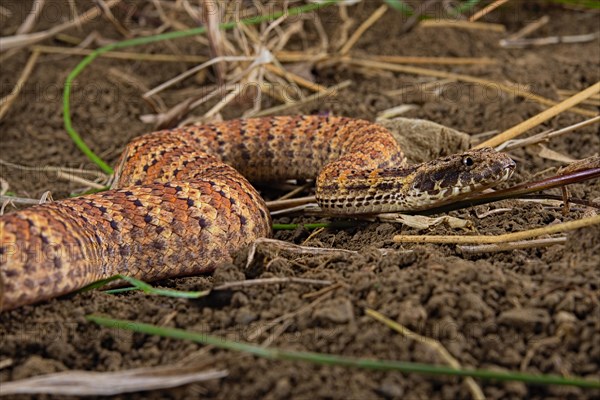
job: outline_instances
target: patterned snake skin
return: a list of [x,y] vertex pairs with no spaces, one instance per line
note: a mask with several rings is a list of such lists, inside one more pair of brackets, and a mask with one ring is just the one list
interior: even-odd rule
[[98,280],[122,273],[146,281],[210,272],[223,263],[231,260],[232,254],[260,237],[269,236],[271,220],[265,203],[248,181],[274,181],[292,178],[316,178],[316,196],[321,208],[332,214],[354,214],[423,209],[455,200],[475,191],[492,186],[509,177],[515,163],[504,154],[486,149],[440,159],[416,166],[406,166],[403,153],[390,133],[382,127],[367,121],[331,116],[292,116],[240,120],[155,132],[139,137],[129,144],[121,156],[112,190],[32,207],[2,216],[0,220],[0,310],[7,310],[65,294]]

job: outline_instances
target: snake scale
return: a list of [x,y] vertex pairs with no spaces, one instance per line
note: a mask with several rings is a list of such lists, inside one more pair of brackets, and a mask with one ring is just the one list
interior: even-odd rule
[[121,273],[147,281],[209,272],[230,259],[233,253],[260,237],[269,236],[271,221],[267,207],[257,191],[248,181],[274,181],[293,178],[316,178],[316,195],[319,205],[329,214],[360,214],[424,209],[450,202],[508,179],[515,165],[508,156],[490,149],[475,150],[417,165],[407,165],[401,148],[387,129],[367,121],[334,116],[286,116],[236,120],[160,131],[140,136],[129,143],[119,159],[112,190],[44,204],[7,214],[0,218],[0,310],[7,310],[66,294],[97,280]]

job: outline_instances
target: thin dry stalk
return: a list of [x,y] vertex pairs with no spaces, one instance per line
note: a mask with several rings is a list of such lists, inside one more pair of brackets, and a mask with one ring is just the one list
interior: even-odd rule
[[35,0],[30,11],[25,19],[21,25],[16,32],[18,34],[25,34],[31,32],[35,25],[44,7],[45,0]]
[[191,383],[223,378],[229,374],[226,370],[212,370],[200,372],[196,371],[190,372],[189,368],[175,367],[171,366],[167,367],[161,367],[133,369],[113,372],[67,371],[37,376],[10,382],[3,382],[0,386],[0,396],[20,394],[45,394],[79,396],[102,395],[106,396],[134,392],[170,388],[180,386]]
[[274,201],[278,201],[278,202],[292,198],[299,193],[311,187],[312,183],[306,183],[306,184],[299,186],[296,188],[285,194],[276,200]]
[[407,56],[385,55],[372,55],[368,57],[373,60],[377,61],[401,64],[425,64],[448,65],[485,65],[498,64],[497,60],[486,57],[429,57]]
[[331,55],[325,52],[320,52],[313,54],[311,54],[306,51],[291,51],[281,50],[274,53],[275,57],[281,62],[307,62],[314,63],[326,59],[331,58]]
[[225,283],[214,288],[213,291],[218,291],[229,290],[248,287],[272,284],[293,283],[308,285],[327,286],[332,284],[332,282],[327,280],[322,280],[302,278],[292,277],[273,277],[271,278],[253,279],[241,281]]
[[520,48],[536,46],[541,46],[557,44],[563,44],[584,43],[594,41],[600,37],[600,32],[589,34],[576,35],[562,36],[554,36],[539,38],[534,38],[504,39],[500,41],[500,46],[507,48]]
[[[557,94],[558,92],[561,97],[569,97],[575,94],[579,92],[575,90],[561,89],[557,89]],[[600,94],[595,94],[597,95],[593,95],[588,99],[600,100]]]
[[[99,7],[94,6],[84,13],[74,19],[55,26],[45,31],[26,34],[22,34],[5,37],[0,38],[0,52],[3,52],[12,49],[24,47],[52,37],[57,34],[66,30],[90,21],[94,19],[103,13]],[[110,9],[122,1],[121,0],[111,0],[104,4]]]
[[9,358],[5,358],[7,359],[0,360],[0,370],[8,367],[12,365],[13,364],[13,360]]
[[131,38],[132,36],[131,32],[124,26],[121,23],[113,14],[109,6],[108,8],[104,0],[96,0],[96,2],[103,12],[105,17],[122,36],[126,38]]
[[220,57],[213,58],[174,77],[170,79],[155,87],[148,92],[144,93],[142,97],[147,98],[152,96],[173,85],[202,70],[207,67],[223,61],[252,61],[256,60],[256,56],[226,56]]
[[[272,320],[265,325],[260,326],[255,332],[248,335],[248,340],[251,341],[255,340],[264,333],[279,324],[283,324],[295,317],[311,310],[320,303],[329,298],[334,290],[343,287],[343,283],[337,283],[318,291],[322,294],[310,303],[301,307],[294,311],[282,315]],[[268,346],[274,340],[275,336],[270,334],[269,337],[263,342],[262,346]]]
[[313,256],[318,255],[338,255],[340,254],[353,255],[358,253],[350,250],[331,248],[321,248],[298,245],[283,241],[267,238],[259,238],[253,242],[248,251],[248,258],[246,264],[246,269],[250,266],[254,260],[256,253],[260,247],[264,249],[264,251],[275,254],[284,253],[298,255],[309,255]]
[[[152,54],[146,53],[124,52],[109,51],[101,54],[100,57],[119,59],[140,61],[161,62],[186,63],[199,63],[207,61],[207,56],[192,55]],[[75,55],[79,55],[83,56],[91,54],[94,50],[79,48],[74,48],[54,46],[36,45],[31,49],[44,53]]]
[[[418,75],[431,76],[443,79],[451,79],[459,81],[472,83],[498,90],[517,96],[521,96],[545,105],[552,106],[560,104],[554,101],[532,93],[517,86],[512,86],[467,75],[452,73],[412,66],[394,64],[354,58],[344,57],[340,61],[353,65],[357,65],[361,66],[406,73]],[[568,110],[589,117],[594,117],[597,113],[587,110],[573,107]]]
[[57,173],[57,177],[64,180],[84,185],[88,188],[99,189],[104,189],[106,185],[99,184],[95,182],[67,173],[61,172],[63,171],[58,171]]
[[[210,44],[211,58],[220,58],[225,56],[225,50],[223,32],[219,29],[220,17],[220,11],[218,3],[214,0],[202,0],[202,6],[204,11],[206,28],[206,34]],[[215,69],[219,83],[222,84],[224,81],[226,73],[225,65],[221,60],[215,65]]]
[[429,20],[424,20],[420,22],[419,27],[426,28],[456,28],[463,29],[482,30],[502,33],[506,31],[506,27],[504,25],[492,23],[474,22],[465,21],[449,19],[433,19]]
[[[600,92],[600,82],[598,82],[593,85],[571,97],[556,105],[515,126],[484,142],[474,147],[476,148],[489,147],[494,147],[518,136],[532,128],[537,126],[555,116],[573,107],[577,104],[595,94]],[[593,117],[597,116],[595,112],[592,116]]]
[[39,199],[27,198],[5,195],[0,195],[0,202],[2,203],[9,202],[17,204],[30,205],[35,205],[40,204],[40,200]]
[[427,243],[450,244],[479,243],[482,244],[493,244],[511,242],[528,239],[544,235],[548,235],[565,232],[578,229],[589,226],[600,224],[600,215],[595,216],[549,226],[494,236],[478,235],[469,236],[435,235],[397,235],[393,237],[393,241],[397,243]]
[[346,55],[350,50],[357,42],[367,29],[368,29],[386,13],[388,9],[387,5],[383,4],[376,10],[371,15],[368,19],[364,21],[350,37],[346,43],[342,47],[339,52],[342,55]]
[[527,25],[517,32],[509,36],[505,39],[512,40],[519,39],[524,37],[532,33],[547,24],[550,20],[549,16],[545,15],[538,19]]
[[468,20],[468,21],[472,22],[476,21],[484,16],[488,14],[497,8],[508,2],[508,0],[497,0],[483,8],[471,16]]
[[391,90],[383,92],[386,96],[401,96],[409,92],[417,91],[424,91],[429,89],[434,88],[438,90],[442,88],[442,87],[456,81],[449,79],[443,79],[441,80],[435,80],[430,82],[422,83],[415,83],[409,86],[398,89]]
[[542,132],[542,133],[523,139],[517,140],[509,140],[496,147],[496,150],[500,151],[504,150],[505,151],[511,150],[515,148],[524,147],[542,142],[546,142],[554,138],[576,130],[580,128],[600,122],[600,116],[598,116],[569,126],[555,131]]
[[38,51],[34,51],[29,58],[16,84],[11,93],[0,100],[0,122],[8,111],[20,93],[33,70],[34,67],[40,54]]
[[252,116],[257,117],[262,116],[266,116],[282,112],[292,108],[307,104],[316,101],[337,95],[339,91],[351,85],[352,81],[347,80],[340,83],[330,87],[324,92],[318,92],[304,98],[296,102],[275,106],[261,111],[252,115]]
[[458,245],[457,248],[462,254],[478,254],[494,252],[510,251],[520,249],[547,247],[559,244],[565,244],[567,240],[567,236],[562,236],[560,237],[539,239],[527,240],[497,244],[469,245]]
[[[372,309],[365,309],[366,314],[406,337],[410,339],[423,344],[434,350],[440,357],[443,361],[452,367],[458,369],[462,368],[462,367],[458,360],[451,355],[450,353],[439,341],[432,338],[423,336],[388,318],[382,314]],[[485,395],[472,377],[465,378],[465,382],[471,391],[473,398],[478,400],[485,399]]]
[[0,159],[0,165],[4,165],[8,167],[17,169],[25,171],[44,172],[60,172],[72,174],[86,175],[90,175],[94,177],[103,181],[107,181],[109,177],[104,173],[100,171],[96,170],[90,170],[77,168],[57,167],[53,166],[35,167],[31,167],[13,163]]
[[288,71],[283,68],[273,64],[266,64],[265,69],[277,75],[285,78],[299,85],[309,89],[315,92],[325,92],[327,89],[327,87],[314,83],[300,76],[295,74]]

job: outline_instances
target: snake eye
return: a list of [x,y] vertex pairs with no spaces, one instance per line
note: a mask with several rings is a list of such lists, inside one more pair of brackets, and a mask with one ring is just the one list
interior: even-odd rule
[[472,166],[474,163],[473,159],[471,157],[467,156],[465,157],[463,157],[462,161],[463,165],[467,166],[468,167]]

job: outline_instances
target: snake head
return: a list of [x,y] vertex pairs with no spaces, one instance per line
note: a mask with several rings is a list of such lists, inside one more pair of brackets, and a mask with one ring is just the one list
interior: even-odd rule
[[426,209],[454,202],[491,187],[509,179],[513,172],[516,164],[508,155],[496,151],[491,148],[476,149],[460,154],[453,155],[422,164],[416,170],[408,193],[414,193],[412,201],[415,209]]

